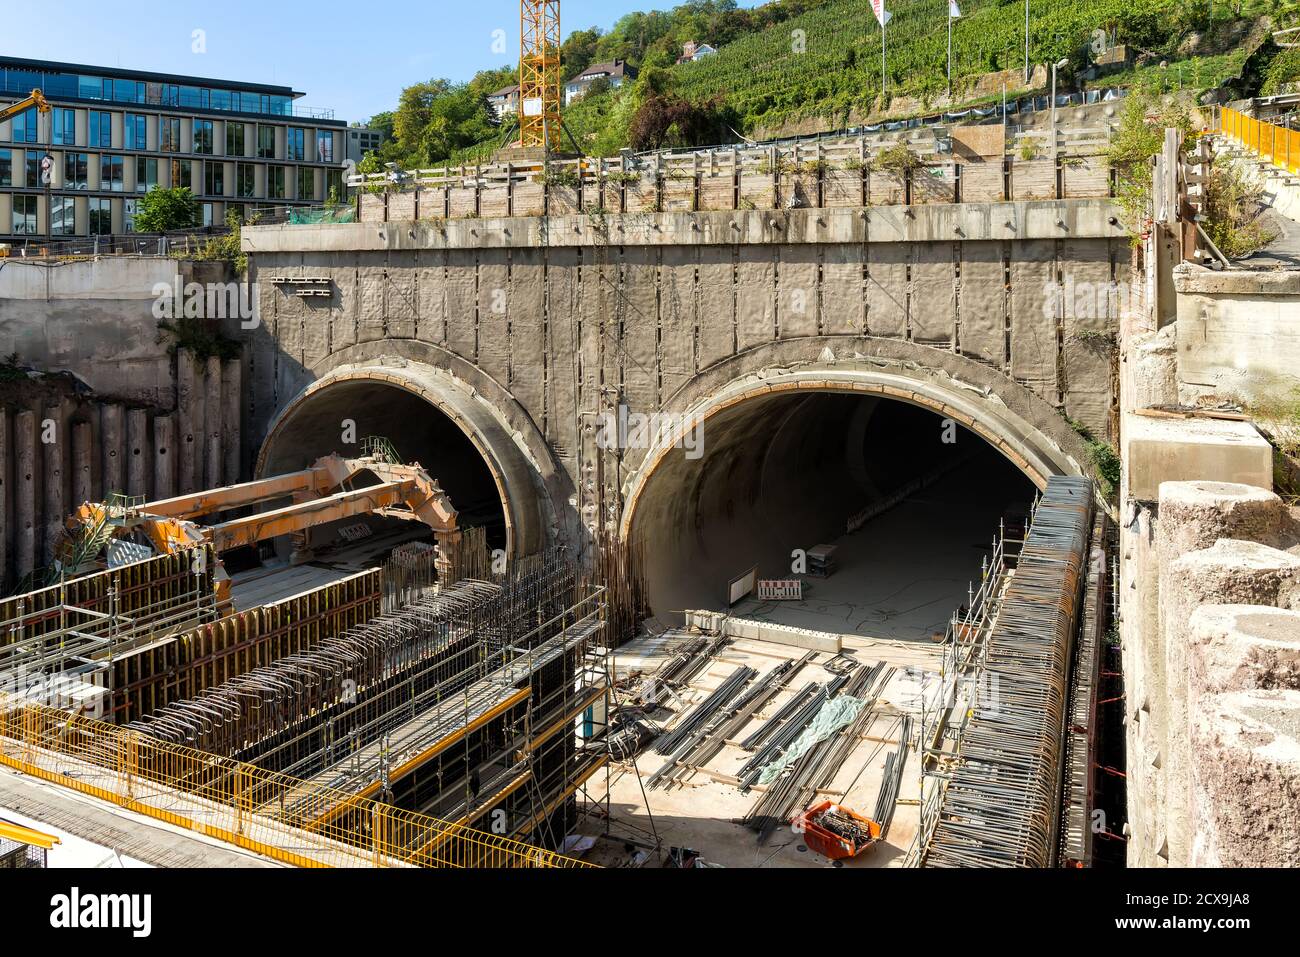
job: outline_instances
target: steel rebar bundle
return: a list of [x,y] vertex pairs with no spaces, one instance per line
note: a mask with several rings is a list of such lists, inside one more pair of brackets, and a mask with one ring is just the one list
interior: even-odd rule
[[887,838],[894,817],[901,788],[903,773],[908,757],[913,721],[912,716],[904,716],[901,722],[899,750],[887,756],[882,781],[873,818],[880,826],[880,841]]
[[701,766],[716,755],[732,735],[747,723],[756,711],[782,688],[787,680],[812,657],[811,651],[798,661],[786,661],[776,666],[745,692],[718,709],[714,717],[691,736],[647,782],[651,789],[677,781],[692,769]]
[[749,828],[758,831],[760,842],[766,840],[776,828],[786,823],[819,792],[829,788],[843,764],[859,743],[865,730],[874,719],[874,711],[880,695],[896,671],[880,662],[870,668],[859,667],[843,677],[842,694],[863,700],[863,706],[854,720],[810,749],[767,786],[767,791],[759,798],[743,822]]
[[986,689],[974,706],[953,771],[941,798],[937,823],[921,858],[922,866],[1050,867],[1056,850],[1070,657],[1081,599],[1094,506],[1092,481],[1086,479],[1053,477],[1040,502],[988,641],[984,672]]
[[[127,726],[154,737],[222,754],[241,753],[272,736],[299,733],[293,729],[308,726],[327,709],[363,699],[371,689],[381,690],[406,674],[428,674],[427,683],[445,682],[462,673],[467,684],[490,662],[526,651],[510,644],[575,604],[576,572],[569,562],[553,557],[517,572],[503,584],[467,580],[341,634],[326,637],[310,650],[278,659],[207,690],[197,697],[170,705]],[[534,645],[550,635],[533,635]]]
[[685,716],[674,730],[662,736],[655,744],[655,749],[660,755],[673,756],[687,743],[695,732],[706,725],[716,712],[740,693],[744,686],[758,674],[757,670],[741,665],[698,705]]

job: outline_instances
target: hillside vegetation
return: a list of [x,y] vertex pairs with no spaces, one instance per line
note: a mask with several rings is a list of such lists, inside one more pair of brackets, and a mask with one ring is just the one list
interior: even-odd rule
[[[622,59],[641,70],[637,80],[618,90],[602,90],[566,109],[566,126],[584,152],[609,156],[623,148],[643,149],[714,144],[814,116],[844,126],[878,114],[931,108],[947,91],[947,0],[893,0],[884,96],[881,89],[880,30],[866,0],[788,0],[750,10],[737,8],[733,0],[692,0],[669,11],[627,15],[605,34],[596,28],[572,32],[561,49],[566,78],[597,62]],[[1236,0],[1031,0],[1031,62],[1071,61],[1060,77],[1064,89],[1086,85],[1075,74],[1088,64],[1088,40],[1100,28],[1138,58],[1131,69],[1093,81],[1093,85],[1136,84],[1155,90],[1184,90],[1196,95],[1221,87],[1235,96],[1274,91],[1300,79],[1300,51],[1278,50],[1269,40],[1269,26],[1300,23],[1293,0]],[[495,70],[458,85],[435,79],[404,91],[398,109],[372,122],[393,129],[394,139],[370,165],[389,159],[414,168],[484,159],[502,145],[505,132],[488,124],[483,100],[486,94],[512,81],[512,70]],[[985,74],[1024,67],[1023,4],[1018,0],[960,0],[964,16],[954,24],[954,105],[974,102],[976,81]],[[682,44],[691,40],[715,44],[722,52],[698,62],[676,65]]]

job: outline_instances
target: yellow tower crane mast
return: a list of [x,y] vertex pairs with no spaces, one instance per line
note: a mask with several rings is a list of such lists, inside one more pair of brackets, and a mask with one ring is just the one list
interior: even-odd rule
[[562,122],[561,112],[562,98],[560,10],[560,0],[521,0],[521,43],[519,120],[522,148],[544,148],[548,153],[560,150]]

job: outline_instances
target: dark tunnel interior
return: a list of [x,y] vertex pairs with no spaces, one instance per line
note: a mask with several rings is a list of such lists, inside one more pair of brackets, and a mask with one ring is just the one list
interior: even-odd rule
[[[836,544],[839,571],[828,580],[806,580],[804,602],[787,604],[746,602],[734,609],[737,614],[838,633],[902,639],[929,639],[966,599],[968,585],[980,579],[982,559],[990,553],[1004,513],[1032,502],[1036,489],[1029,479],[982,438],[926,408],[872,396],[804,392],[769,395],[728,408],[703,423],[703,456],[692,462],[681,449],[672,450],[648,480],[633,520],[632,538],[644,551],[652,608],[663,625],[679,625],[683,609],[727,609],[727,583],[757,565],[760,579],[796,578],[796,552]],[[847,535],[849,519],[916,482],[927,482],[898,505]]]

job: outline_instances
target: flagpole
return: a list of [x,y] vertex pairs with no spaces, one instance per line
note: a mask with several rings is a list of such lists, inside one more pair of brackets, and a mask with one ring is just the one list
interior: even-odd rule
[[883,16],[881,25],[882,31],[882,108],[885,102],[885,97],[887,88],[886,71],[886,27]]
[[951,108],[952,88],[952,7],[950,1],[948,9],[948,89],[949,105]]

